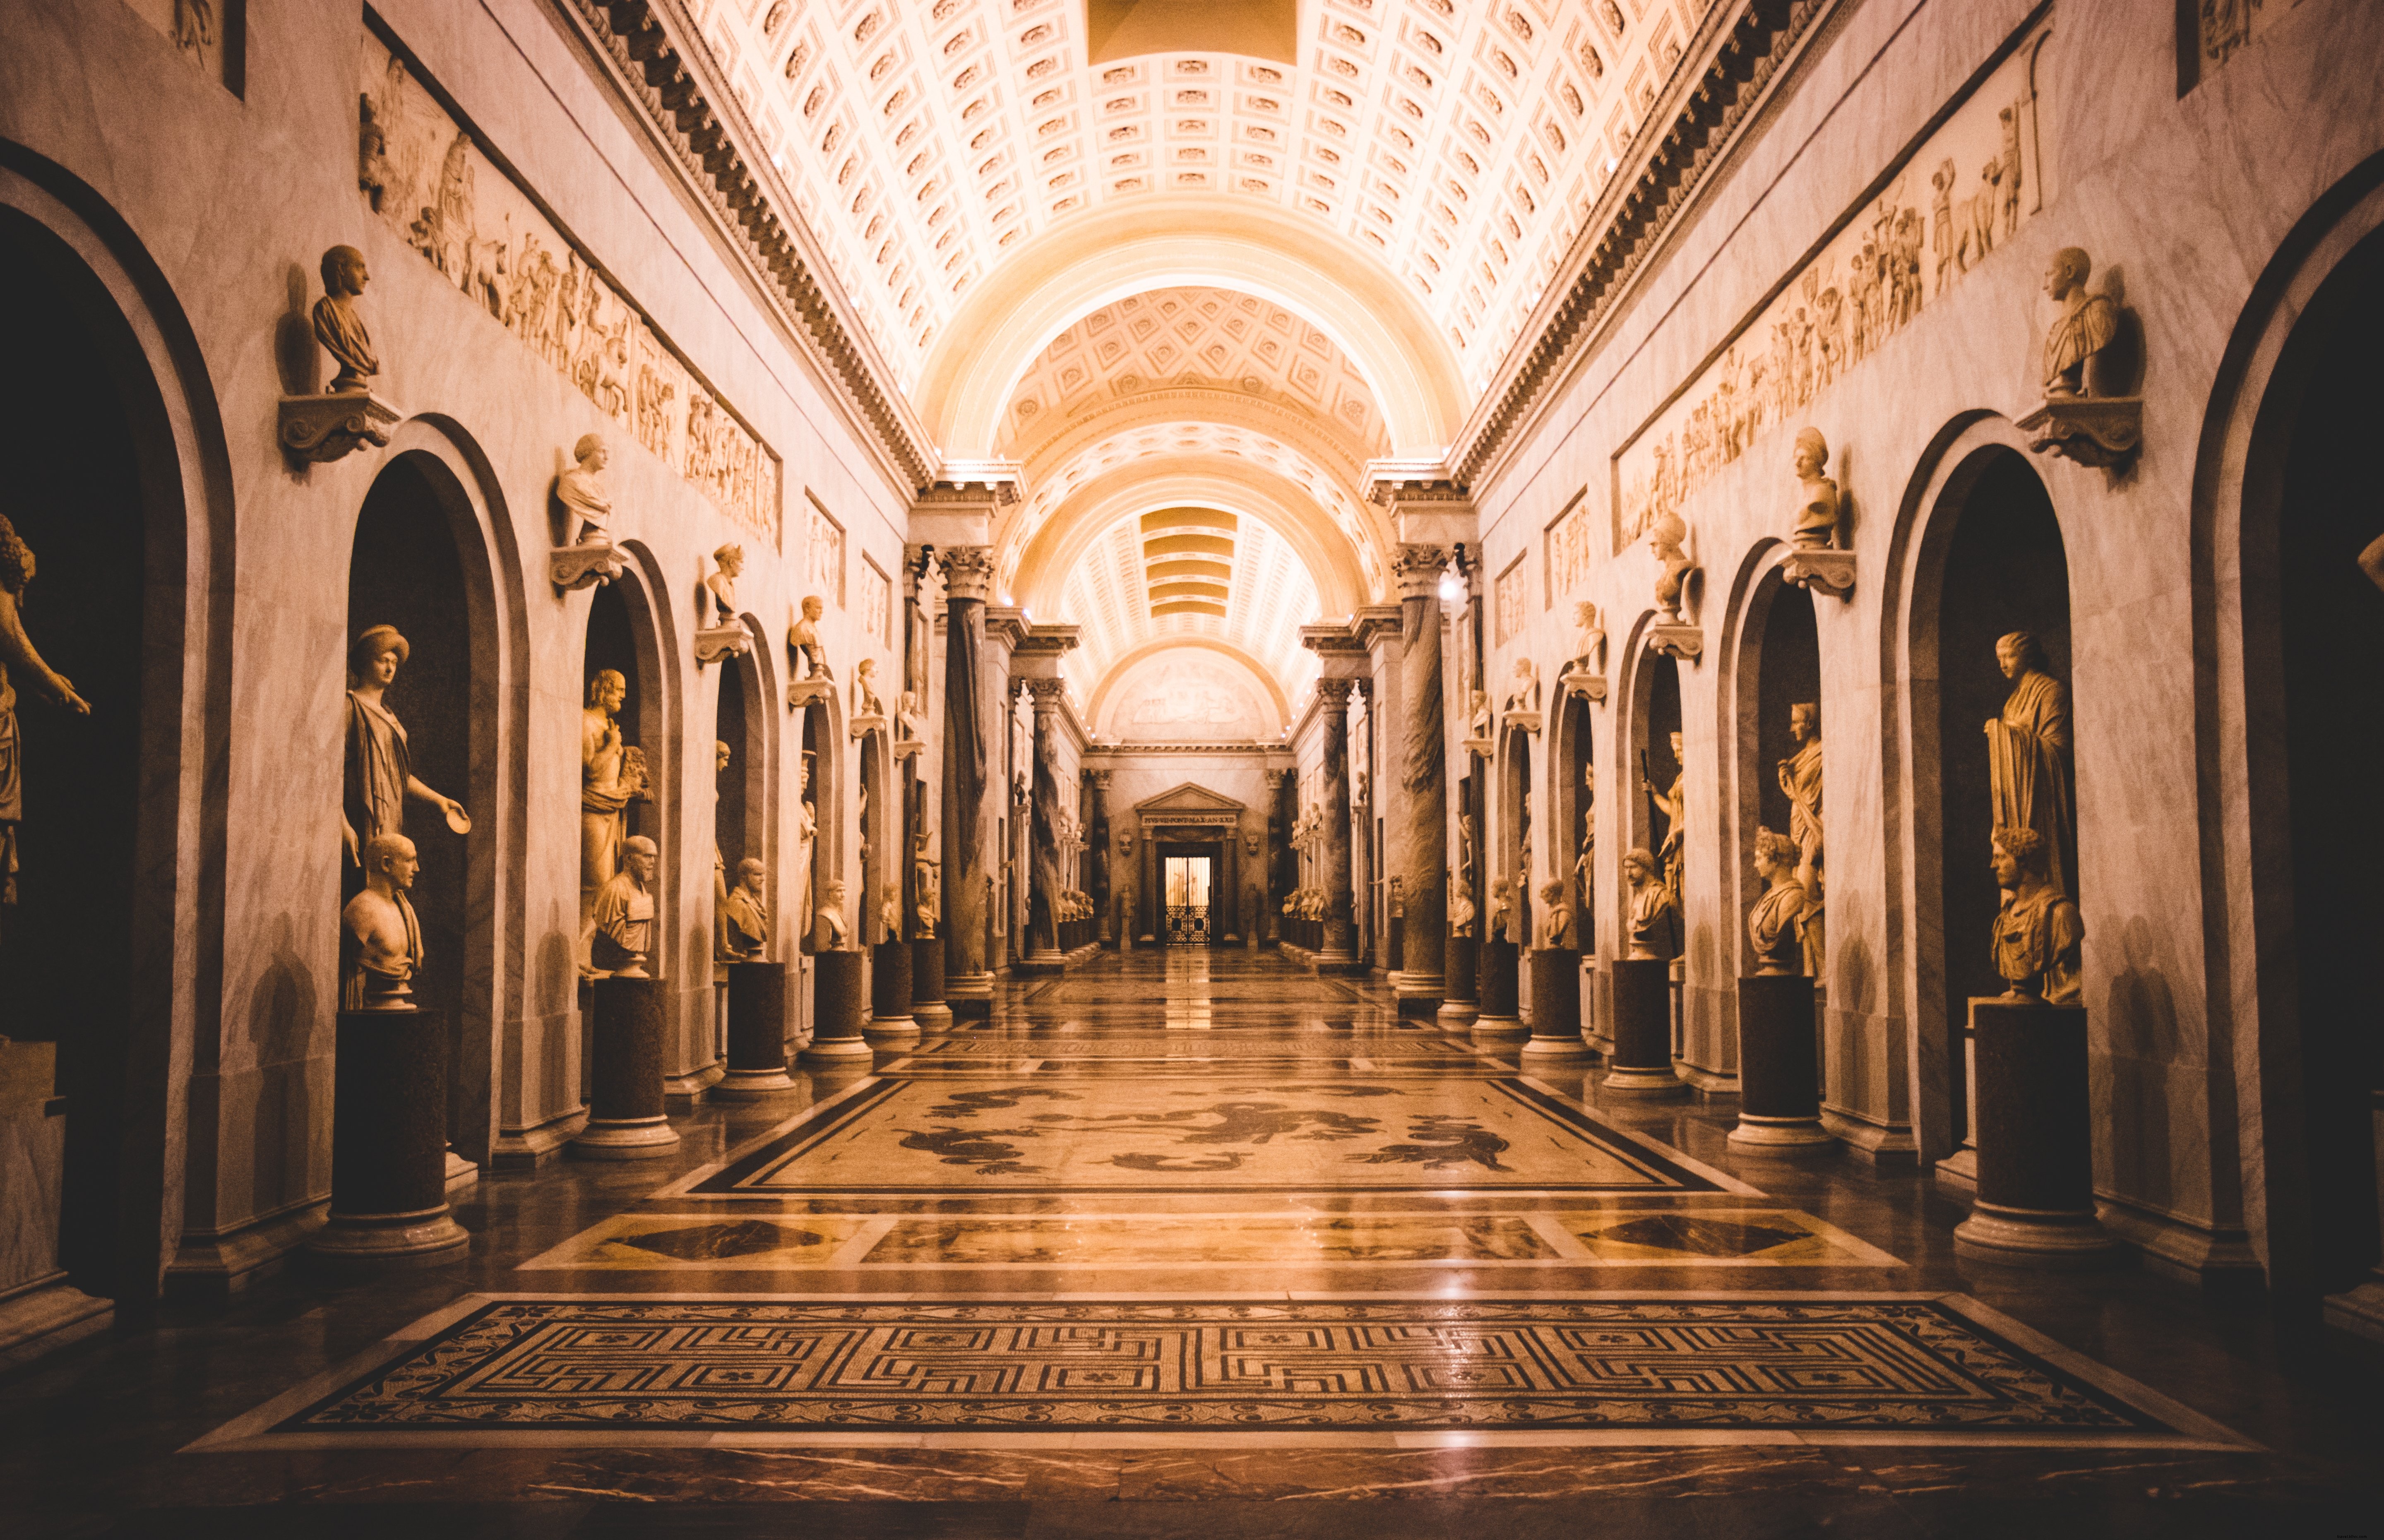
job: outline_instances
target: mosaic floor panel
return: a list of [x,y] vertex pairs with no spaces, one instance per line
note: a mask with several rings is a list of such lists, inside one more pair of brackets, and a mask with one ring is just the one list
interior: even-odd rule
[[1038,1074],[984,1085],[890,1074],[863,1082],[667,1192],[666,1196],[773,1196],[790,1192],[896,1194],[1179,1192],[1210,1185],[1229,1192],[1518,1190],[1594,1193],[1753,1191],[1656,1144],[1598,1123],[1572,1102],[1525,1078],[1483,1074],[1407,1078],[1317,1076],[1272,1081],[1208,1074],[1188,1086],[1184,1078],[1113,1073],[1096,1078]]
[[598,1441],[966,1434],[974,1440],[1153,1434],[1178,1445],[1238,1434],[1555,1436],[1653,1443],[1698,1439],[2242,1447],[2230,1433],[1956,1295],[1781,1293],[1738,1297],[1598,1294],[1528,1298],[968,1298],[470,1296],[345,1367],[209,1435],[200,1447],[351,1447],[357,1442],[584,1438]]

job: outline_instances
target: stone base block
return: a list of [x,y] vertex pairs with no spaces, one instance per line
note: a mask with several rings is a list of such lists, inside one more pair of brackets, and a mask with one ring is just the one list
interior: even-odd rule
[[312,1261],[343,1267],[422,1267],[460,1260],[468,1250],[470,1236],[454,1220],[443,1201],[434,1208],[402,1213],[344,1215],[334,1209],[322,1227],[308,1238],[305,1248]]
[[70,1285],[61,1274],[19,1289],[0,1301],[0,1369],[13,1368],[32,1361],[108,1329],[113,1321],[113,1301],[89,1295]]
[[1598,1081],[1602,1094],[1632,1098],[1653,1099],[1686,1096],[1688,1089],[1675,1072],[1670,1060],[1670,963],[1661,960],[1621,959],[1610,963],[1614,1047],[1608,1073]]

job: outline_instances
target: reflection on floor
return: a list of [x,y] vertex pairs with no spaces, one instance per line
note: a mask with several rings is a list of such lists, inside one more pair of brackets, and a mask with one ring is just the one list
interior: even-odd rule
[[833,1534],[860,1535],[1405,1534],[2324,1534],[2378,1533],[2384,1360],[2343,1338],[2303,1353],[2253,1307],[2229,1314],[2141,1273],[2049,1278],[1962,1268],[1950,1254],[1956,1211],[1914,1174],[1749,1159],[1725,1143],[1733,1103],[1604,1101],[1591,1075],[1523,1069],[1513,1050],[1401,1017],[1377,984],[1314,979],[1264,954],[1179,951],[1105,958],[1075,975],[1002,987],[993,1012],[837,1075],[806,1074],[778,1107],[708,1107],[679,1120],[683,1149],[652,1166],[566,1163],[482,1181],[458,1210],[476,1244],[463,1263],[358,1285],[294,1270],[232,1302],[124,1333],[0,1383],[0,1480],[15,1534],[215,1534],[234,1503],[242,1534]]

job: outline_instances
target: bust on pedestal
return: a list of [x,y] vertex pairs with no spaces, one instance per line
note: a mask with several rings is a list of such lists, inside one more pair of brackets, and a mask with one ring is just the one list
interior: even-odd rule
[[1628,956],[1611,963],[1613,1048],[1609,1072],[1600,1083],[1603,1091],[1624,1096],[1648,1098],[1678,1096],[1687,1090],[1672,1066],[1670,964],[1682,949],[1681,922],[1672,887],[1658,878],[1654,855],[1641,848],[1630,851],[1622,859],[1622,875],[1632,895]]
[[1749,913],[1746,924],[1755,973],[1742,977],[1738,985],[1741,1109],[1729,1142],[1752,1153],[1784,1153],[1829,1150],[1836,1142],[1820,1125],[1813,985],[1804,970],[1806,950],[1802,933],[1807,897],[1796,877],[1800,851],[1792,840],[1768,828],[1757,829],[1753,864],[1768,885]]
[[1532,1010],[1531,1037],[1521,1046],[1521,1057],[1540,1065],[1575,1063],[1594,1057],[1582,1035],[1580,1000],[1582,975],[1575,927],[1566,881],[1548,880],[1540,888],[1540,933],[1531,957]]

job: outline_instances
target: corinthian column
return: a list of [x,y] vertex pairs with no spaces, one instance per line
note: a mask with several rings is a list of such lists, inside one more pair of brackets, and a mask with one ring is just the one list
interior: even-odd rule
[[1356,680],[1327,677],[1315,682],[1322,716],[1322,803],[1324,813],[1323,882],[1328,902],[1323,943],[1317,961],[1321,967],[1340,971],[1352,967],[1356,960],[1351,939],[1350,782],[1347,764],[1348,703]]
[[1443,999],[1447,850],[1440,580],[1450,557],[1447,546],[1402,542],[1393,563],[1401,602],[1400,740],[1397,764],[1406,802],[1394,866],[1404,887],[1403,973],[1395,983],[1402,1012],[1434,1013]]
[[949,547],[940,552],[947,598],[947,642],[942,773],[943,934],[946,947],[948,1000],[959,1014],[981,1014],[989,1008],[991,979],[986,953],[987,923],[984,888],[979,877],[993,863],[984,838],[983,802],[992,751],[989,735],[1000,720],[984,677],[986,599],[995,566],[989,547]]
[[1030,882],[1027,944],[1024,959],[1036,971],[1059,971],[1064,964],[1064,954],[1058,945],[1058,919],[1062,883],[1059,825],[1061,809],[1058,767],[1059,704],[1065,682],[1057,678],[1034,678],[1024,681],[1032,698],[1033,720],[1031,803],[1029,851]]

